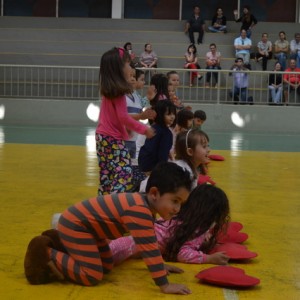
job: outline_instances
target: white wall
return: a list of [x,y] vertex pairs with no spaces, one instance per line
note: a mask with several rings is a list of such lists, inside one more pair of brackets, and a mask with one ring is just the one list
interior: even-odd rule
[[[207,115],[207,120],[205,127],[207,131],[230,131],[235,130],[251,132],[294,133],[300,133],[300,124],[299,119],[300,111],[300,107],[296,106],[276,106],[248,105],[204,104],[202,105],[192,105],[193,110],[200,109],[204,110]],[[87,116],[87,108],[91,102],[97,109],[99,102],[94,102],[75,100],[50,100],[0,99],[0,110],[5,110],[3,119],[0,112],[0,125],[10,124],[15,125],[69,125],[96,126],[96,123],[90,120]],[[234,124],[233,119],[235,119],[237,125]]]

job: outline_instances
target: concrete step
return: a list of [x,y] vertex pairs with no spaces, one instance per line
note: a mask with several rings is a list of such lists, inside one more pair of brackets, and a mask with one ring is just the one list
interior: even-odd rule
[[0,28],[32,28],[55,29],[69,29],[74,30],[91,29],[96,30],[103,29],[119,31],[123,29],[130,30],[134,30],[141,29],[146,31],[151,30],[160,30],[162,29],[168,31],[181,31],[184,27],[185,21],[171,20],[160,20],[138,19],[119,19],[97,18],[76,18],[70,17],[66,18],[28,17],[10,17],[4,16],[0,18]]
[[[10,17],[4,16],[0,18],[0,28],[29,28],[60,29],[70,29],[74,30],[79,29],[92,29],[97,30],[101,29],[114,30],[118,31],[123,29],[130,30],[134,30],[141,29],[146,31],[150,30],[161,31],[161,30],[168,31],[182,31],[184,27],[185,21],[174,20],[128,19],[89,18],[68,18],[26,17]],[[283,22],[278,23],[276,22],[258,22],[253,31],[253,32],[261,35],[264,32],[274,33],[281,31],[281,30],[292,33],[300,31],[300,24]],[[237,23],[233,21],[227,21],[228,32],[239,32],[242,23]],[[211,24],[211,20],[206,20],[207,27]]]
[[[98,66],[102,54],[113,46],[122,46],[127,40],[133,43],[135,54],[140,55],[146,42],[152,43],[154,50],[159,56],[159,66],[165,68],[181,68],[184,63],[184,54],[189,43],[188,36],[184,35],[183,30],[184,21],[164,20],[141,20],[135,19],[117,20],[113,19],[57,18],[1,17],[0,22],[0,38],[2,42],[0,52],[0,64],[20,64],[94,66]],[[233,41],[239,31],[240,23],[228,22],[229,33],[225,34],[211,33],[205,33],[204,43],[197,46],[201,66],[204,66],[204,58],[211,42],[215,42],[222,56],[222,68],[229,69],[233,63],[235,52],[233,46]],[[270,32],[270,40],[275,41],[279,30],[285,30],[290,40],[295,32],[300,30],[300,25],[288,23],[272,23],[260,22],[253,30],[253,46],[252,51],[256,51],[256,45],[260,38],[261,32]],[[252,63],[253,70],[261,68],[259,64]],[[268,69],[272,69],[274,61],[270,61]]]

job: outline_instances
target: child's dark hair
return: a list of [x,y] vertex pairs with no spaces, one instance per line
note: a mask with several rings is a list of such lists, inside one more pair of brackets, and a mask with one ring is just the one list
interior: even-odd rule
[[177,192],[179,188],[186,188],[189,192],[191,189],[192,183],[189,172],[182,168],[176,164],[171,162],[162,162],[157,165],[152,171],[148,180],[146,187],[146,194],[150,189],[152,187],[156,187],[161,195],[168,193],[173,193]]
[[207,134],[203,131],[198,129],[192,129],[190,130],[181,132],[177,135],[175,145],[175,151],[176,159],[185,161],[190,167],[192,169],[194,176],[194,178],[197,178],[198,174],[197,167],[200,169],[201,174],[206,174],[206,171],[205,166],[200,165],[200,166],[195,166],[192,158],[188,153],[188,148],[190,148],[194,150],[198,143],[199,143],[199,138],[202,145],[203,144],[209,142],[209,138]]
[[168,72],[167,72],[166,76],[168,77],[166,78],[170,78],[170,76],[175,74],[178,75],[178,72],[173,70]]
[[126,42],[123,47],[127,52],[127,46],[130,46],[128,45],[132,46],[132,43],[130,42]]
[[122,48],[117,48],[115,47],[108,51],[103,54],[101,58],[100,66],[99,79],[100,93],[107,98],[112,99],[119,97],[125,94],[131,93],[131,85],[127,81],[124,75],[123,67],[125,63],[131,61],[129,54]]
[[190,44],[187,49],[187,52],[189,52],[189,49],[192,48],[194,49],[194,53],[196,56],[197,52],[197,49],[195,45],[194,44]]
[[223,12],[223,8],[221,7],[217,7],[217,9],[215,11],[215,15],[213,16],[217,17],[218,15],[218,11],[220,8]]
[[202,110],[196,110],[194,113],[194,118],[198,118],[203,121],[205,121],[207,117],[205,112]]
[[167,76],[161,73],[157,73],[159,74],[155,74],[151,77],[150,84],[150,85],[154,85],[156,90],[156,94],[154,98],[152,100],[151,98],[151,103],[150,103],[152,107],[156,107],[155,106],[159,100],[160,97],[164,96],[168,99],[169,99],[168,86],[168,80]]
[[134,69],[136,70],[135,77],[137,81],[139,77],[143,74],[145,74],[145,72],[143,70],[139,69]]
[[229,213],[230,211],[228,198],[224,191],[215,186],[207,184],[198,185],[190,194],[186,203],[182,206],[180,211],[176,217],[174,218],[176,222],[169,228],[170,237],[167,242],[163,256],[166,261],[177,261],[177,256],[180,249],[184,243],[197,237],[202,235],[208,231],[215,221],[215,226],[211,229],[212,237],[209,244],[206,249],[200,248],[199,250],[208,252],[216,243],[216,237],[218,233],[225,229],[229,219]]
[[193,119],[194,117],[194,115],[192,111],[187,109],[181,109],[177,114],[177,125],[183,128],[188,129],[188,121]]
[[176,118],[176,106],[169,100],[159,100],[154,109],[156,113],[156,117],[154,121],[155,123],[161,126],[166,126],[165,123],[165,114],[174,114]]

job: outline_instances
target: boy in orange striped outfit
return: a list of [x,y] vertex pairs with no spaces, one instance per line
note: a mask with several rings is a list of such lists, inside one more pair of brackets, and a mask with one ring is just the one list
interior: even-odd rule
[[[168,282],[167,271],[183,272],[180,269],[165,265],[159,250],[154,230],[154,219],[157,212],[164,220],[169,220],[178,213],[182,204],[187,200],[191,187],[190,173],[173,163],[168,162],[159,165],[153,170],[149,178],[146,189],[146,194],[132,193],[111,194],[89,199],[68,208],[59,219],[58,228],[60,240],[66,251],[55,250],[51,243],[46,244],[41,242],[42,236],[34,238],[29,244],[25,259],[25,274],[29,282],[33,284],[45,283],[45,273],[55,270],[58,277],[67,279],[79,284],[90,286],[95,285],[101,281],[104,273],[108,273],[113,268],[113,260],[107,239],[116,239],[130,232],[149,270],[156,285],[158,285],[163,293],[178,294],[189,294],[190,290],[182,284],[173,284]],[[39,276],[41,269],[41,262],[36,259],[41,253],[45,254],[43,258],[43,274]],[[32,251],[37,251],[36,255]]]

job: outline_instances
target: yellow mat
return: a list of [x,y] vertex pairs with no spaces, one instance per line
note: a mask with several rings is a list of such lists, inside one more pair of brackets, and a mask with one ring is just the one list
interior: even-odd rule
[[250,235],[246,244],[250,251],[256,252],[260,255],[249,263],[231,264],[245,270],[247,274],[260,278],[262,283],[253,289],[235,290],[200,284],[194,276],[200,271],[213,265],[194,265],[176,264],[186,271],[182,274],[170,275],[169,281],[187,284],[192,291],[190,296],[165,295],[155,286],[142,260],[130,260],[115,268],[97,287],[84,287],[69,283],[58,283],[36,286],[29,285],[24,276],[23,269],[23,260],[28,242],[34,236],[49,228],[52,214],[63,210],[71,204],[96,195],[98,182],[97,173],[97,160],[94,153],[81,146],[62,146],[11,144],[1,144],[0,149],[0,195],[1,199],[0,226],[2,239],[0,249],[0,298],[4,300],[31,299],[66,299],[70,300],[128,299],[176,299],[183,296],[189,299],[300,299],[300,261],[299,257],[300,225],[299,219],[300,207],[300,153],[290,153],[238,151],[213,151],[226,157],[224,162],[211,162],[209,168],[211,177],[225,190],[230,199],[232,220],[241,222],[244,226],[243,231]]

